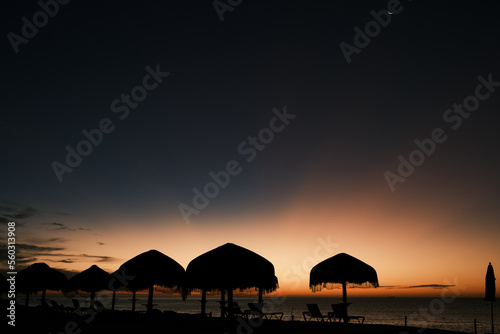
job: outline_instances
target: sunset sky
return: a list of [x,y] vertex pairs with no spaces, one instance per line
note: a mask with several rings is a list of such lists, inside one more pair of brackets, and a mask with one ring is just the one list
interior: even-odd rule
[[[70,2],[62,6],[34,36],[13,47],[11,32],[21,37],[25,17],[32,22],[35,12],[42,10],[36,0],[2,4],[2,88],[0,206],[2,273],[6,268],[6,222],[17,222],[17,269],[39,261],[67,272],[78,272],[96,264],[110,272],[135,255],[156,248],[185,267],[198,255],[228,242],[253,250],[274,264],[282,294],[312,294],[308,288],[310,268],[325,259],[343,251],[362,260],[378,270],[380,289],[351,289],[351,295],[439,295],[445,285],[458,285],[463,296],[482,296],[487,263],[500,268],[500,161],[499,157],[500,57],[500,14],[493,2],[444,2],[403,0],[387,15],[388,1],[371,1],[244,1],[219,15],[212,1],[172,1]],[[380,27],[361,48],[358,34],[375,16],[391,21]],[[212,174],[229,169],[227,184],[214,190]],[[435,147],[429,155],[418,155],[416,140]],[[418,160],[412,173],[401,167],[399,158]],[[197,209],[194,189],[212,194]],[[394,176],[406,170],[410,175],[390,186],[387,172]],[[87,155],[67,161],[68,148]],[[357,49],[346,58],[340,44]],[[441,143],[428,144],[437,128]],[[85,144],[84,130],[99,144]],[[339,291],[323,291],[314,295],[341,295]],[[469,112],[456,106],[465,103],[474,110]],[[180,211],[193,208],[189,219]]]

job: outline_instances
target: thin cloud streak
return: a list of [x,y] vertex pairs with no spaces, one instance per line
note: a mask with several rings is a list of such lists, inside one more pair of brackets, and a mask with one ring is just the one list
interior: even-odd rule
[[0,200],[3,205],[0,208],[0,224],[6,224],[11,221],[15,221],[17,224],[17,221],[29,218],[36,215],[41,212],[30,206],[25,206],[6,200]]
[[421,288],[425,288],[442,289],[451,287],[455,287],[455,285],[453,284],[423,284],[421,285],[394,285],[380,286],[380,288],[395,289],[410,289]]
[[68,230],[66,231],[91,231],[91,229],[87,228],[80,227],[76,228],[71,227],[65,224],[56,222],[51,222],[53,223],[44,223],[41,225],[48,225],[54,227],[53,229],[48,228],[49,231]]

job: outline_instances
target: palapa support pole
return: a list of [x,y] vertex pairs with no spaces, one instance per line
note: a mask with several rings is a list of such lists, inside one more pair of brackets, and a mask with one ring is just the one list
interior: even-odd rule
[[347,304],[347,296],[346,281],[344,281],[342,282],[343,298],[343,303],[346,304]]
[[346,281],[344,281],[342,282],[343,298],[343,304],[345,309],[345,313],[346,318],[342,319],[344,320],[344,323],[348,322],[347,313],[348,304],[347,303],[347,294]]
[[204,316],[206,313],[206,289],[204,289],[202,290],[201,309],[201,314]]
[[263,302],[263,291],[262,287],[259,287],[259,289],[258,302],[261,303]]
[[113,290],[112,301],[111,309],[113,312],[115,308],[116,294],[116,290]]
[[221,307],[221,318],[224,318],[225,316],[225,289],[221,289],[221,303],[220,301]]
[[149,289],[148,298],[147,307],[147,311],[150,312],[152,311],[153,307],[153,302],[152,304],[153,296],[153,291],[154,285],[152,284],[150,284]]
[[135,312],[136,296],[136,292],[134,289],[133,293],[132,304],[132,311]]
[[231,320],[234,316],[233,299],[233,289],[231,288],[229,289],[228,290],[228,315]]
[[92,309],[94,308],[95,294],[95,290],[92,290],[91,293],[90,308]]
[[45,301],[46,297],[46,289],[43,289],[42,294],[41,300],[44,301]]

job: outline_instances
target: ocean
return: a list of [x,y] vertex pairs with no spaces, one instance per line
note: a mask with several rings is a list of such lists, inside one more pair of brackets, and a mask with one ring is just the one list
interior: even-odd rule
[[[491,332],[491,314],[490,303],[478,298],[460,298],[444,301],[438,298],[414,298],[398,297],[394,298],[372,297],[351,297],[348,301],[352,303],[349,307],[349,315],[362,315],[366,317],[365,323],[374,324],[381,324],[404,325],[405,316],[407,316],[408,325],[423,328],[433,328],[474,333],[474,320],[476,320],[478,333]],[[264,311],[284,312],[283,320],[303,321],[302,312],[307,310],[306,303],[317,303],[324,315],[331,310],[330,304],[342,302],[339,297],[283,297],[264,297],[265,306]],[[191,295],[184,301],[178,296],[155,293],[153,302],[156,308],[162,311],[169,310],[181,313],[200,313],[200,295]],[[118,294],[114,309],[121,310],[131,310],[131,295],[125,294]],[[211,312],[215,317],[220,315],[219,302],[220,298],[216,296],[207,296],[206,313]],[[52,299],[66,306],[72,306],[72,299],[61,294],[47,294],[47,299]],[[256,297],[243,297],[235,296],[234,301],[238,302],[242,310],[247,310],[247,302],[256,302]],[[144,294],[137,294],[136,311],[144,311],[148,296]],[[98,298],[107,308],[111,307],[110,294],[98,294]],[[500,305],[494,304],[494,318],[500,323]],[[38,304],[39,294],[31,297],[30,307]],[[77,296],[83,306],[88,306],[89,298]],[[21,295],[18,301],[24,305],[24,299]],[[500,331],[500,326],[496,326],[498,331]]]

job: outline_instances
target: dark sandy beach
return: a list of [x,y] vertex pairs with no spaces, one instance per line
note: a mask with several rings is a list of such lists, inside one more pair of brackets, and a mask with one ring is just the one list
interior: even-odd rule
[[157,312],[149,315],[145,313],[126,311],[103,312],[79,315],[75,313],[55,312],[34,307],[26,308],[19,306],[16,311],[16,328],[18,333],[48,333],[57,334],[64,333],[71,334],[94,333],[102,334],[109,333],[147,333],[151,332],[176,333],[246,333],[308,333],[312,334],[329,333],[386,333],[393,334],[416,333],[431,333],[435,334],[458,333],[450,331],[431,329],[422,330],[418,328],[387,325],[328,323],[316,322],[265,320],[261,321],[256,320],[250,321],[240,318],[231,320],[218,318],[209,318],[198,315],[169,312]]

